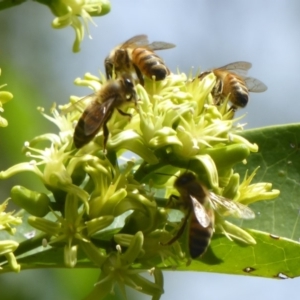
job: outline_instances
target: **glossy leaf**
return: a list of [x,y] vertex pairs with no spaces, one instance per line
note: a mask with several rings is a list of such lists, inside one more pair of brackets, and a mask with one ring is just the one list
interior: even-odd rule
[[260,167],[253,182],[269,182],[273,184],[273,188],[281,190],[280,196],[274,200],[261,201],[250,206],[256,212],[256,218],[252,220],[242,221],[238,224],[244,228],[253,228],[261,231],[250,230],[251,235],[256,239],[257,245],[249,246],[231,242],[224,236],[214,236],[211,245],[211,250],[206,253],[201,260],[192,262],[190,266],[177,267],[178,270],[186,270],[215,272],[231,274],[249,275],[283,279],[300,276],[300,245],[299,241],[300,233],[299,213],[300,205],[300,134],[300,124],[293,124],[281,126],[275,126],[245,131],[242,135],[251,142],[259,145],[259,152],[251,154],[247,160],[247,165],[239,164],[235,169],[243,178],[247,170],[249,175],[255,168]]
[[300,135],[300,124],[290,124],[292,125],[275,126],[246,131],[242,134],[250,141],[259,144],[259,152],[251,154],[247,160],[249,162],[245,165],[239,164],[235,169],[243,177],[247,168],[250,173],[258,166],[260,166],[254,180],[256,182],[269,182],[273,184],[273,188],[280,190],[280,196],[274,200],[261,201],[250,206],[256,213],[256,219],[249,221],[244,221],[241,226],[268,232],[273,234],[291,239],[298,242],[300,237]]
[[178,270],[203,271],[242,275],[248,275],[282,279],[293,278],[300,275],[300,244],[284,238],[277,238],[265,233],[252,230],[248,232],[256,239],[257,244],[253,246],[247,246],[230,241],[224,236],[216,236],[211,243],[212,254],[209,250],[204,256],[202,260],[194,261],[188,268],[185,266],[176,268]]

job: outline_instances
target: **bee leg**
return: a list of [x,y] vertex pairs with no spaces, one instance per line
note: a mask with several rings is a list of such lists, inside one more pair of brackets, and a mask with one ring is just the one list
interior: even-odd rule
[[221,80],[217,80],[214,87],[213,88],[211,93],[213,96],[214,100],[214,104],[217,106],[221,105],[224,99],[224,96],[222,95],[223,89],[223,84]]
[[221,105],[221,98],[217,96],[215,96],[214,99],[214,105],[219,106]]
[[233,105],[229,108],[228,113],[230,114],[230,118],[233,119],[234,116],[236,111],[237,111],[237,107]]
[[180,238],[183,233],[187,223],[187,221],[190,215],[189,211],[185,216],[182,222],[182,224],[180,228],[172,239],[165,243],[161,243],[163,242],[159,243],[164,246],[166,245],[170,245],[174,243],[174,242]]
[[138,78],[141,85],[144,86],[144,79],[142,74],[139,68],[134,64],[133,65]]
[[235,105],[232,105],[229,109],[229,111],[233,111],[233,113],[236,112],[237,108]]
[[112,78],[114,70],[114,66],[113,65],[109,59],[106,59],[105,62],[105,67],[106,77],[108,80]]
[[178,202],[179,202],[179,196],[173,195],[172,194],[169,198],[169,199],[166,205],[167,208],[173,208],[175,207],[175,203]]
[[222,80],[217,79],[216,82],[215,86],[213,88],[213,93],[219,96],[223,95],[222,94],[224,85]]
[[103,153],[106,154],[106,146],[109,134],[109,131],[107,125],[108,120],[106,120],[103,124]]
[[122,109],[117,108],[118,111],[121,115],[129,117],[130,120],[132,118],[132,114],[126,113],[121,110]]

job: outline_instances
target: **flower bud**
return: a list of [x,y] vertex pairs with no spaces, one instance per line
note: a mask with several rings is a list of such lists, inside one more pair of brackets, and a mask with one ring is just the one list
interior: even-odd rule
[[254,238],[247,232],[241,228],[225,220],[223,220],[219,222],[216,222],[216,232],[220,232],[219,231],[223,234],[227,236],[227,238],[231,240],[231,238],[241,241],[247,244],[253,245],[257,244]]
[[207,148],[201,151],[201,154],[206,154],[210,155],[214,162],[218,170],[219,169],[226,168],[230,168],[235,164],[241,162],[249,156],[250,152],[250,150],[248,146],[244,144],[233,144],[231,145],[211,148]]
[[7,257],[8,264],[12,270],[18,273],[20,271],[21,267],[21,265],[17,263],[17,261],[13,253],[11,252],[6,254],[5,255],[6,259]]
[[162,293],[163,295],[164,291],[164,280],[162,270],[158,268],[153,268],[155,269],[150,271],[152,272],[150,274],[154,276],[154,282],[159,288],[160,286],[160,291],[156,294],[153,295],[152,300],[159,300]]
[[80,246],[90,260],[100,268],[105,261],[107,257],[102,253],[100,249],[99,249],[92,243],[91,242],[89,243],[81,241],[80,242]]
[[134,236],[129,234],[125,234],[119,233],[120,234],[115,234],[114,237],[114,241],[119,245],[123,247],[129,247],[130,244]]
[[223,196],[229,199],[233,199],[237,196],[239,196],[239,182],[240,176],[237,172],[230,177],[230,178],[229,182],[226,187],[225,187],[223,192]]
[[[17,242],[10,240],[4,240],[0,241],[0,256],[3,255],[5,256],[8,262],[8,264],[13,271],[18,272],[20,271],[21,266],[18,264],[14,255],[12,252],[16,250],[19,245]],[[1,266],[0,268],[1,270]]]
[[76,166],[72,173],[71,177],[72,179],[73,184],[77,185],[78,186],[82,183],[86,176],[86,173],[84,169],[83,170],[83,166],[79,165],[81,166]]
[[159,161],[158,160],[151,150],[145,145],[145,142],[142,137],[132,130],[125,130],[127,131],[123,131],[118,134],[111,137],[108,142],[107,147],[108,149],[112,148],[115,151],[125,149],[134,153],[139,156],[147,162],[151,164],[155,164]]
[[56,235],[60,232],[61,228],[61,224],[57,222],[55,222],[42,218],[30,216],[28,219],[28,223],[35,228],[36,228],[42,231],[51,235]]
[[50,210],[49,208],[50,204],[50,200],[48,196],[44,193],[41,193],[33,191],[21,186],[14,186],[11,190],[11,191],[10,195],[13,202],[17,205],[24,209],[30,214],[34,216],[41,217],[45,216]]
[[144,277],[138,274],[135,274],[131,276],[131,281],[126,282],[126,284],[139,291],[145,294],[156,296],[163,293],[163,289],[157,284],[150,281]]
[[19,245],[20,244],[12,240],[1,240],[0,243],[0,256],[15,251]]
[[66,266],[71,268],[75,267],[75,266],[77,262],[77,252],[78,246],[76,245],[71,246],[67,245],[65,245],[64,250],[64,262]]
[[131,240],[129,246],[124,254],[122,254],[122,262],[123,260],[126,264],[130,264],[134,262],[135,260],[139,255],[142,249],[144,238],[143,233],[140,231],[136,233]]
[[106,216],[104,216],[97,218],[92,219],[91,221],[87,221],[86,223],[88,232],[88,236],[92,236],[95,233],[109,226],[114,220],[114,216],[108,215]]

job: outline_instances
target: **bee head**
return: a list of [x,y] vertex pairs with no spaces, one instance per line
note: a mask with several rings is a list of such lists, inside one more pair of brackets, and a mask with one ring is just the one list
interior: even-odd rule
[[185,172],[176,179],[174,186],[179,188],[187,185],[195,181],[196,180],[196,176],[191,172]]
[[130,81],[132,80],[128,78],[124,78],[124,82],[125,88],[129,91],[134,89],[134,85],[132,81]]
[[135,103],[137,100],[137,95],[136,93],[134,84],[131,76],[126,74],[123,74],[120,80],[122,84],[126,99],[126,101],[130,101],[134,100]]

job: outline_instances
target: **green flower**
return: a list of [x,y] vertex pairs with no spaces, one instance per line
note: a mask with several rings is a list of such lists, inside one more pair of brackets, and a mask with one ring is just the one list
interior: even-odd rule
[[0,205],[0,230],[4,230],[10,233],[10,234],[14,234],[16,230],[16,229],[11,227],[11,225],[18,225],[22,223],[22,221],[20,217],[17,217],[13,216],[13,212],[4,212],[7,206],[8,202],[8,199],[1,204]]
[[[0,242],[0,256],[3,255],[6,257],[8,265],[10,269],[16,272],[19,272],[21,268],[21,267],[17,262],[15,257],[13,253],[13,251],[15,251],[19,245],[17,242],[10,240],[3,240],[1,241]],[[3,268],[1,267],[0,267],[1,270]]]
[[270,200],[275,198],[279,196],[280,192],[280,191],[276,189],[272,189],[272,184],[270,183],[262,182],[251,184],[250,184],[253,179],[254,178],[259,167],[254,170],[250,176],[246,173],[245,177],[239,188],[239,194],[238,201],[246,205],[257,202],[258,201],[266,200]]
[[[13,98],[13,96],[10,92],[4,91],[0,91],[0,113],[4,112],[3,105],[4,104],[9,101]],[[0,127],[6,127],[8,124],[7,120],[4,118],[0,116]],[[0,89],[6,86],[6,84],[2,84],[4,85],[0,85]],[[0,77],[1,75],[1,68],[0,70]]]
[[78,247],[81,247],[86,254],[93,262],[99,266],[101,266],[104,261],[105,255],[100,251],[96,247],[91,241],[90,237],[94,233],[104,229],[112,223],[114,218],[111,216],[104,216],[96,220],[86,221],[85,215],[85,209],[78,210],[78,199],[76,195],[72,194],[68,194],[65,205],[65,215],[61,216],[53,212],[57,220],[53,221],[48,219],[36,217],[29,217],[28,221],[30,225],[50,235],[51,237],[49,244],[59,246],[64,244],[64,261],[66,266],[73,267],[77,264],[77,253]]
[[250,245],[255,245],[256,243],[255,239],[246,231],[244,230],[240,227],[232,223],[217,216],[216,221],[215,228],[216,232],[224,234],[229,240],[233,240],[234,239]]
[[[84,190],[73,184],[72,173],[68,171],[67,166],[69,161],[72,156],[70,150],[72,143],[72,133],[71,135],[72,126],[71,122],[68,122],[68,117],[59,115],[55,109],[52,109],[53,118],[45,115],[48,119],[55,123],[61,131],[59,135],[53,134],[46,134],[36,137],[30,142],[25,142],[24,147],[26,154],[26,156],[33,159],[28,162],[23,162],[12,167],[5,171],[0,172],[0,179],[8,178],[19,172],[29,171],[35,173],[42,181],[47,189],[53,192],[60,190],[69,193],[76,194],[84,203],[88,210],[88,194]],[[50,146],[43,149],[34,148],[33,146],[45,141],[50,142]]]
[[[39,0],[39,2],[43,3],[49,6],[53,13],[58,17],[54,19],[52,23],[53,28],[59,29],[68,26],[72,26],[75,31],[76,37],[75,41],[73,45],[73,52],[78,52],[80,49],[80,44],[84,37],[84,30],[87,30],[89,33],[88,23],[91,22],[96,26],[91,16],[101,16],[107,14],[110,10],[110,4],[109,0],[55,0],[50,2],[50,4],[45,2],[44,0]],[[92,37],[89,35],[90,39]]]
[[101,268],[101,273],[99,279],[90,295],[85,299],[94,299],[95,296],[98,299],[104,299],[109,293],[113,294],[114,285],[118,284],[123,295],[126,298],[125,284],[126,285],[138,291],[152,296],[158,299],[163,292],[163,282],[162,273],[159,269],[153,268],[148,272],[154,276],[155,282],[152,282],[139,274],[144,273],[148,270],[134,268],[132,267],[138,257],[143,254],[143,234],[139,231],[133,236],[125,253],[122,253],[120,244],[116,246],[117,252],[113,252],[108,258]]
[[[6,257],[8,265],[10,269],[16,272],[19,272],[21,267],[20,266],[17,262],[15,257],[13,253],[13,251],[15,251],[19,245],[17,242],[10,240],[0,240],[0,256],[3,255]],[[13,216],[13,212],[4,212],[7,206],[8,202],[8,199],[1,204],[0,205],[0,230],[4,230],[10,233],[10,234],[14,234],[16,231],[16,229],[11,227],[11,225],[18,225],[22,223],[22,222],[21,218]]]

